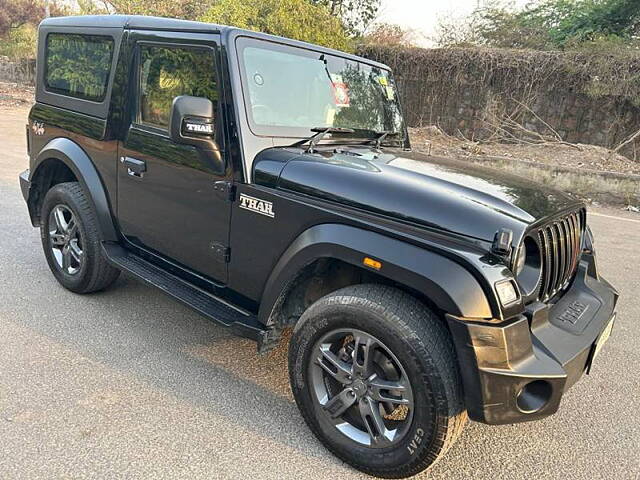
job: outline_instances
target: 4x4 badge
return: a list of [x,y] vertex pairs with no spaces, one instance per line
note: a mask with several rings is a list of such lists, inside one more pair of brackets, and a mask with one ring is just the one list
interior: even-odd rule
[[34,121],[31,128],[35,135],[39,136],[44,135],[45,131],[45,126],[43,122],[38,121]]
[[273,206],[272,202],[267,201],[252,197],[245,194],[241,194],[239,199],[240,201],[239,207],[248,210],[273,218],[275,217],[273,210]]

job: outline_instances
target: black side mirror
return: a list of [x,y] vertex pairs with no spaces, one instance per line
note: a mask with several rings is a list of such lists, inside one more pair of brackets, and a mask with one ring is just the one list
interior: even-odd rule
[[218,145],[215,139],[215,115],[213,103],[207,98],[188,96],[179,96],[174,98],[172,105],[169,122],[169,131],[170,137],[175,143],[191,145],[195,146],[205,162],[215,171],[219,173],[224,172],[225,165]]

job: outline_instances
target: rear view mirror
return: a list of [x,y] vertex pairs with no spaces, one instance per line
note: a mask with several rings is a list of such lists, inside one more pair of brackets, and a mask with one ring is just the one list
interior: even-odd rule
[[220,150],[215,138],[215,113],[213,103],[207,98],[188,96],[179,96],[174,98],[169,119],[169,132],[171,140],[177,143],[195,146],[212,169],[221,174],[224,170],[224,164]]

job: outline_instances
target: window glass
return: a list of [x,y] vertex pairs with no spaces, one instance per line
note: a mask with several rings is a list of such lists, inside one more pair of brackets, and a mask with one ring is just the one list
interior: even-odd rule
[[112,38],[107,36],[52,33],[47,36],[45,82],[48,91],[91,101],[100,102],[105,98],[112,61],[114,43]]
[[395,83],[388,71],[360,62],[340,57],[287,46],[274,45],[266,42],[248,40],[244,42],[241,49],[241,60],[248,97],[246,102],[249,115],[255,125],[265,128],[272,134],[287,134],[292,129],[308,129],[316,127],[343,127],[361,131],[378,132],[382,131],[401,132],[403,128],[403,121],[399,108]]
[[164,128],[168,127],[170,111],[173,100],[176,96],[185,95],[208,98],[216,104],[218,97],[218,93],[213,54],[209,48],[182,48],[142,45],[140,52],[140,120],[145,123]]

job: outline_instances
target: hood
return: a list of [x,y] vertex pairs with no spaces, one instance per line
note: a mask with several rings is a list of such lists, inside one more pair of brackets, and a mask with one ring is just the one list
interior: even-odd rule
[[338,149],[305,153],[298,149],[286,149],[272,148],[259,154],[254,164],[254,180],[259,183],[332,201],[418,224],[483,240],[491,241],[499,228],[510,228],[519,239],[527,227],[534,223],[580,203],[574,198],[521,177],[457,160],[438,158],[411,152],[389,152],[381,153],[362,148]]

